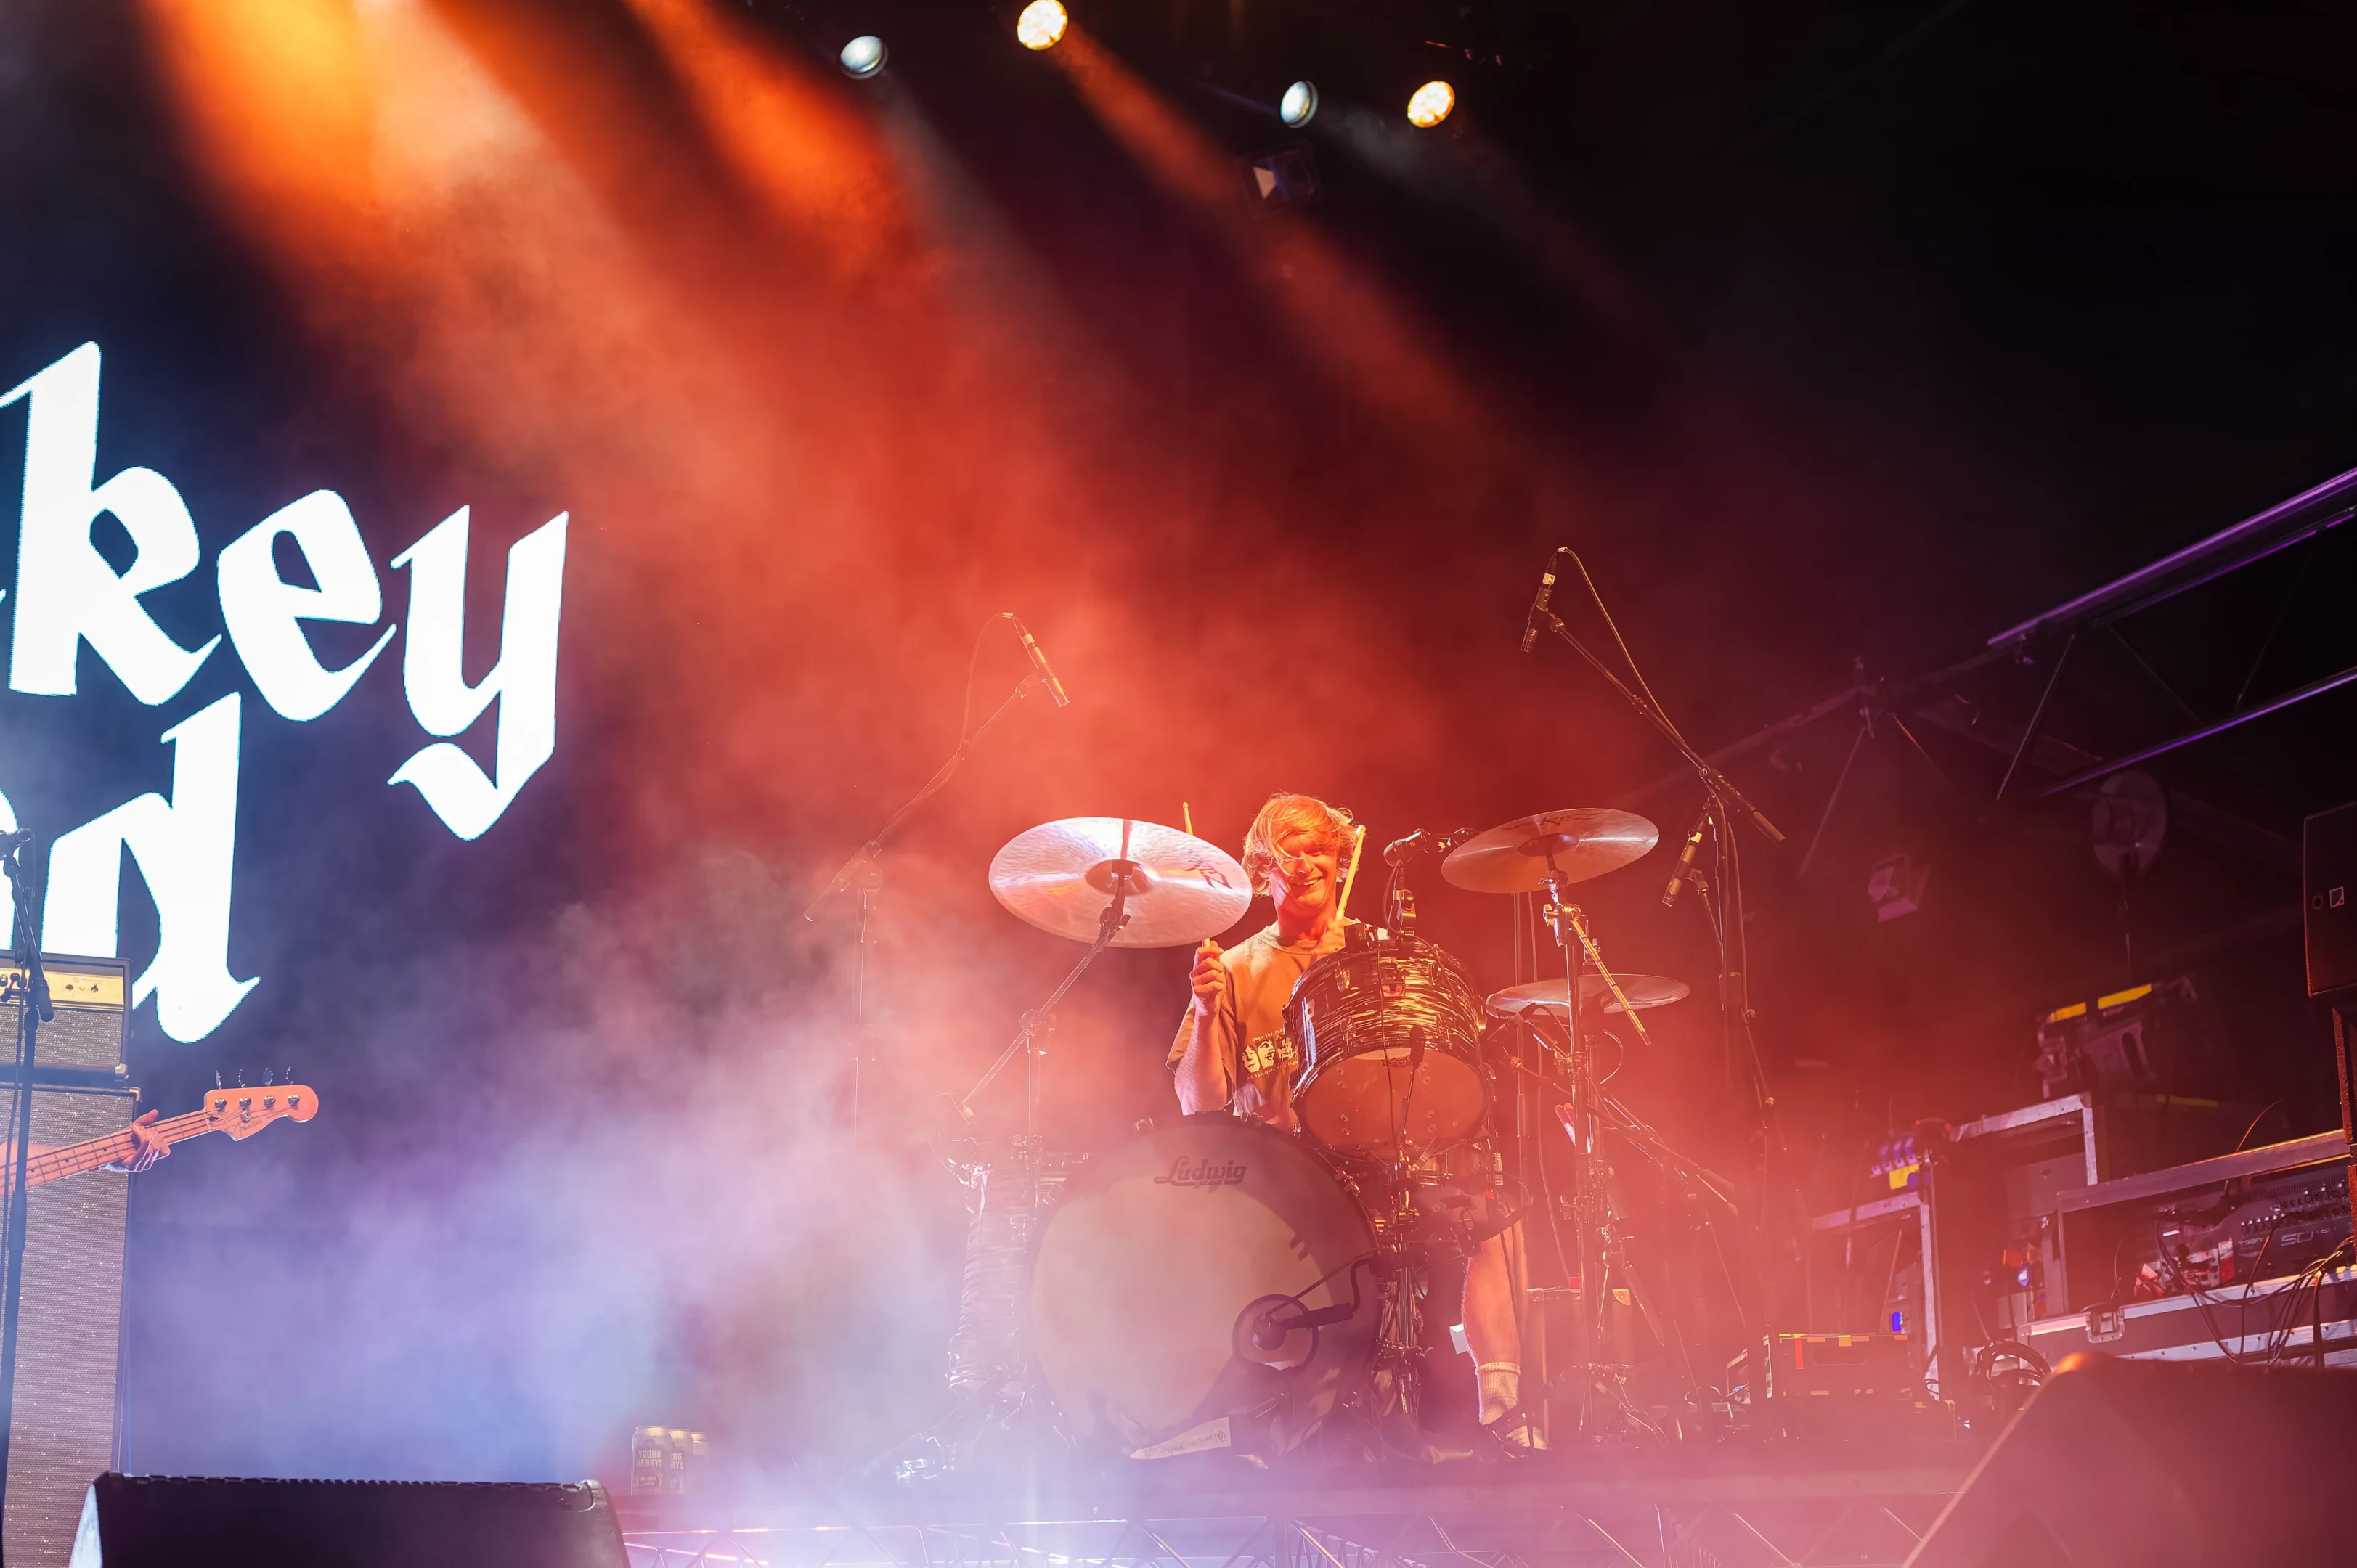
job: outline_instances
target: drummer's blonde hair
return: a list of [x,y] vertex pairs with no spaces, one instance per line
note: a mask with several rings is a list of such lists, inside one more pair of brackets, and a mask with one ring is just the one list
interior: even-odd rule
[[1341,870],[1347,870],[1352,854],[1354,816],[1347,808],[1335,807],[1314,796],[1280,791],[1272,794],[1260,809],[1243,841],[1243,864],[1254,892],[1265,892],[1267,875],[1276,867],[1279,858],[1274,847],[1276,840],[1295,831],[1304,833],[1311,849],[1337,848]]

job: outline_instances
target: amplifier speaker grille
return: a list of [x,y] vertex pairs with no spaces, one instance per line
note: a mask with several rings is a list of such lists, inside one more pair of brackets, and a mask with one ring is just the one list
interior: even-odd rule
[[[28,1228],[5,1511],[0,1517],[0,1551],[9,1563],[64,1563],[70,1552],[85,1494],[93,1477],[114,1467],[117,1444],[120,1327],[130,1176],[101,1170],[33,1188],[28,1197]],[[55,1146],[121,1130],[136,1112],[135,1094],[117,1078],[126,1027],[124,967],[119,961],[59,957],[44,959],[50,972],[56,1018],[38,1031],[32,1142]],[[0,1080],[13,1073],[20,1009],[12,1000],[0,1004]],[[15,1090],[0,1081],[0,1137],[13,1125]]]

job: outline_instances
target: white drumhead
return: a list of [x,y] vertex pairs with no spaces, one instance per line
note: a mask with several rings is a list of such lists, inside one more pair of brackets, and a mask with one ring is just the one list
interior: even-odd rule
[[1043,1229],[1031,1290],[1032,1353],[1059,1406],[1075,1428],[1128,1448],[1153,1443],[1223,1414],[1240,1414],[1280,1397],[1277,1426],[1297,1432],[1329,1406],[1340,1385],[1361,1366],[1373,1336],[1377,1303],[1361,1269],[1360,1312],[1318,1330],[1314,1349],[1303,1335],[1258,1359],[1238,1354],[1239,1318],[1264,1298],[1298,1296],[1308,1309],[1350,1301],[1353,1262],[1372,1250],[1372,1235],[1359,1208],[1318,1159],[1289,1136],[1228,1117],[1191,1118],[1093,1158]]

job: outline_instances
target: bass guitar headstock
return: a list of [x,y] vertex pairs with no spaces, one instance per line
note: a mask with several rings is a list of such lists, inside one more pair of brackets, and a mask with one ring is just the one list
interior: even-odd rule
[[218,1088],[206,1093],[202,1109],[210,1131],[223,1132],[234,1140],[242,1140],[274,1121],[285,1119],[306,1122],[317,1113],[317,1097],[307,1085],[283,1084],[256,1087]]

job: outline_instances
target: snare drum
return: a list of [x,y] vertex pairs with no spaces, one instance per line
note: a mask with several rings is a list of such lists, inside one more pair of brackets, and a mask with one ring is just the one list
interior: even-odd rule
[[1445,1146],[1479,1132],[1488,1113],[1489,1091],[1477,1050],[1483,1018],[1480,999],[1453,956],[1415,938],[1392,937],[1329,954],[1313,964],[1297,983],[1284,1015],[1305,1063],[1294,1091],[1297,1112],[1308,1135],[1335,1149],[1381,1158],[1396,1158]]

